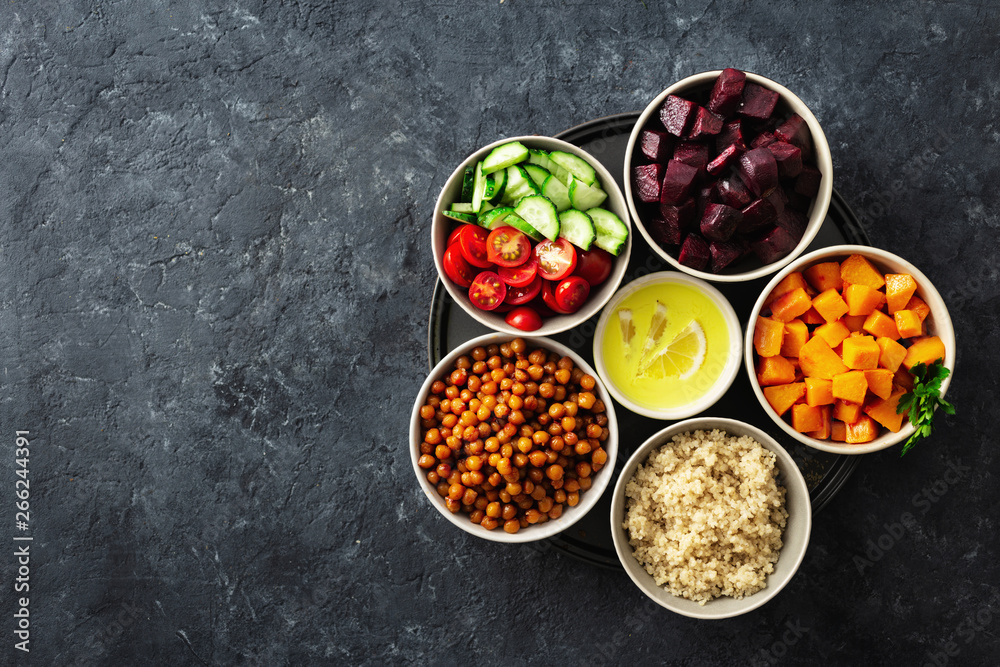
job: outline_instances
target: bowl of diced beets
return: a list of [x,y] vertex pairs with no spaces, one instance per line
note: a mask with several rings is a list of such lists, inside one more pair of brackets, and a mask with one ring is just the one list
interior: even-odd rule
[[[894,254],[868,246],[843,245],[824,248],[798,258],[773,277],[756,302],[745,331],[745,364],[754,392],[766,412],[784,432],[808,446],[835,454],[864,454],[888,448],[909,438],[916,431],[908,418],[896,411],[899,401],[914,386],[910,369],[918,363],[930,364],[941,358],[949,371],[955,368],[956,344],[953,324],[943,299],[928,278],[911,263]],[[940,385],[943,397],[951,380],[950,374]]]
[[777,271],[804,251],[823,224],[832,195],[832,162],[828,143],[818,121],[799,98],[782,86],[762,76],[729,68],[697,74],[675,83],[654,99],[640,116],[631,135],[625,157],[625,192],[629,209],[643,237],[657,254],[681,271],[710,281],[733,282],[757,279]]
[[595,315],[612,296],[624,276],[631,249],[629,215],[624,196],[609,172],[592,156],[572,144],[548,137],[520,136],[495,142],[471,154],[449,177],[437,201],[432,224],[432,245],[436,267],[447,292],[470,316],[491,329],[510,334],[528,332],[545,336],[568,330]]

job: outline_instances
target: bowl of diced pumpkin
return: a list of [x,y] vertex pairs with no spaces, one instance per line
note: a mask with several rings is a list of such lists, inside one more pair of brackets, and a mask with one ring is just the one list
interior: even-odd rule
[[[927,277],[909,262],[889,252],[865,246],[843,245],[824,248],[797,259],[774,277],[757,300],[746,331],[745,362],[753,389],[765,410],[783,431],[809,446],[832,453],[861,454],[888,448],[910,437],[915,431],[906,414],[896,411],[901,399],[914,387],[910,369],[920,363],[930,365],[940,360],[949,371],[954,369],[956,349],[954,329],[944,301]],[[940,394],[943,398],[951,376],[941,383]]]

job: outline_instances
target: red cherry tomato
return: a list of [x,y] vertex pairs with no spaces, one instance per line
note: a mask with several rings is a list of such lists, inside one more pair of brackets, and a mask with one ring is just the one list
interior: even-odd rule
[[468,224],[463,226],[458,237],[458,243],[463,256],[470,265],[483,269],[492,267],[492,262],[488,259],[486,245],[488,234],[487,230],[477,225]]
[[496,273],[489,271],[483,271],[476,276],[469,289],[469,297],[475,307],[487,311],[496,309],[503,301],[506,295],[507,288]]
[[505,299],[505,303],[517,306],[527,303],[535,298],[540,292],[542,285],[542,279],[536,275],[533,281],[526,286],[521,287],[507,286],[507,293]]
[[503,281],[509,286],[514,287],[523,287],[531,284],[537,275],[537,262],[533,256],[524,263],[516,267],[502,267],[498,270],[498,274]]
[[594,246],[589,250],[577,250],[577,265],[573,274],[584,278],[592,288],[601,284],[608,278],[612,270],[614,258],[611,254],[598,247]]
[[580,276],[570,276],[557,284],[553,291],[555,301],[560,308],[570,313],[576,312],[586,301],[590,293],[590,284]]
[[462,231],[467,225],[461,224],[450,233],[446,242],[446,248],[451,246],[452,244],[456,242],[458,238]]
[[453,244],[447,248],[443,256],[443,264],[445,272],[449,279],[460,287],[467,288],[471,285],[476,276],[476,271],[463,257],[457,244]]
[[556,314],[570,314],[570,311],[566,311],[561,308],[556,301],[554,295],[554,286],[557,284],[544,279],[541,292],[542,294],[542,299],[545,306]]
[[542,326],[542,318],[534,309],[529,306],[520,306],[510,311],[505,318],[505,322],[509,325],[524,331],[534,331],[538,329]]
[[501,267],[512,267],[522,265],[531,255],[531,243],[525,234],[510,226],[501,226],[491,231],[488,236],[487,243],[487,252],[489,260]]
[[573,272],[577,262],[576,252],[573,245],[564,239],[560,238],[555,241],[545,239],[534,248],[534,255],[538,262],[538,273],[544,278],[550,280],[560,280]]

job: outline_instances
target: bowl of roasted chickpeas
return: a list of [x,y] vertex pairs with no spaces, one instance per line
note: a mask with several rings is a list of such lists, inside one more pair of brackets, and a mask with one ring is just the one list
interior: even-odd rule
[[410,457],[418,482],[430,502],[446,519],[468,533],[492,541],[516,543],[546,539],[569,528],[593,508],[610,483],[617,455],[619,434],[612,400],[593,368],[568,347],[545,337],[511,338],[509,334],[492,333],[474,339],[456,348],[436,365],[418,392],[410,422]]

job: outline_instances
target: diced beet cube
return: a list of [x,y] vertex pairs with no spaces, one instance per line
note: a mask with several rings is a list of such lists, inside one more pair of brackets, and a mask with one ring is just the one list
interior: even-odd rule
[[709,175],[718,175],[727,167],[736,160],[742,151],[738,148],[736,144],[731,144],[724,149],[720,154],[707,165],[706,170]]
[[732,208],[723,204],[709,203],[706,207],[700,223],[701,234],[707,239],[715,241],[727,241],[734,233],[742,218],[742,214],[738,209]]
[[732,115],[739,107],[746,78],[745,72],[731,68],[725,68],[716,80],[710,94],[708,108],[712,111],[723,116]]
[[742,115],[763,120],[770,118],[774,111],[779,97],[778,93],[752,82],[746,82],[742,92],[742,102],[739,111]]
[[679,253],[678,261],[682,264],[696,270],[704,270],[710,259],[710,250],[709,245],[705,239],[695,233],[690,233],[684,240]]
[[742,124],[740,119],[735,119],[724,124],[722,129],[716,140],[716,146],[720,151],[730,145],[735,145],[741,150],[746,150],[746,146],[743,134]]
[[805,215],[793,209],[789,208],[778,214],[776,224],[787,231],[791,237],[795,239],[796,245],[802,237],[806,228],[808,221]]
[[684,235],[691,227],[694,220],[695,208],[695,203],[694,199],[688,199],[681,206],[661,205],[659,215],[654,217],[649,227],[650,233],[656,241],[662,245],[679,245]]
[[773,155],[777,164],[778,172],[779,179],[792,178],[798,176],[802,169],[802,156],[801,151],[798,147],[784,141],[777,141],[770,144],[766,147]]
[[651,161],[665,163],[670,159],[673,148],[674,138],[667,133],[654,130],[644,130],[640,136],[640,145],[642,153]]
[[746,254],[748,247],[744,241],[731,240],[722,242],[718,241],[713,241],[710,245],[710,253],[711,257],[710,270],[713,273],[718,273],[731,264],[742,257]]
[[810,166],[803,166],[802,170],[795,181],[794,192],[808,197],[813,198],[817,195],[822,176],[818,169]]
[[682,231],[686,232],[693,228],[697,219],[696,214],[697,205],[695,198],[688,198],[678,205],[673,205],[661,203],[659,209],[659,217],[669,220],[675,218],[678,222]]
[[694,121],[688,134],[688,138],[695,139],[718,134],[722,130],[723,121],[722,117],[702,107],[697,107]]
[[759,148],[766,147],[778,140],[772,132],[762,132],[753,139],[750,144],[750,148]]
[[763,198],[769,201],[779,216],[783,213],[788,201],[787,195],[782,187],[776,187],[764,195]]
[[769,264],[785,256],[794,249],[798,243],[798,239],[794,239],[784,228],[775,225],[768,233],[750,244],[754,253],[763,264]]
[[742,234],[746,234],[770,225],[775,224],[777,217],[777,213],[772,202],[766,198],[761,198],[751,203],[742,210],[742,220],[739,226],[738,231]]
[[683,136],[685,131],[694,115],[695,105],[694,103],[673,95],[669,95],[660,109],[660,119],[667,131],[675,136],[679,137]]
[[800,149],[804,158],[808,158],[812,153],[812,140],[810,131],[808,125],[803,118],[797,114],[793,114],[789,118],[775,128],[775,135],[781,140],[792,144]]
[[700,142],[690,141],[685,141],[677,144],[674,154],[673,159],[696,168],[701,171],[705,170],[710,158],[708,146]]
[[633,171],[633,182],[640,201],[648,203],[658,202],[660,197],[660,183],[662,179],[664,168],[662,164],[655,163],[653,164],[636,166]]
[[675,159],[668,161],[661,185],[660,200],[663,203],[676,205],[686,198],[693,182],[698,173],[698,169]]
[[793,191],[783,189],[784,192],[788,201],[787,206],[802,213],[808,213],[810,207],[812,203],[812,198],[802,195]]
[[712,185],[706,185],[701,187],[695,197],[695,201],[697,206],[697,219],[700,220],[705,210],[706,206],[714,201],[714,189]]
[[741,179],[735,176],[718,181],[716,185],[716,196],[720,202],[732,207],[742,209],[749,205],[753,198],[751,194],[746,188]]
[[778,185],[778,178],[777,165],[773,155],[767,148],[755,148],[741,155],[739,159],[738,174],[750,190],[758,197],[772,188]]

